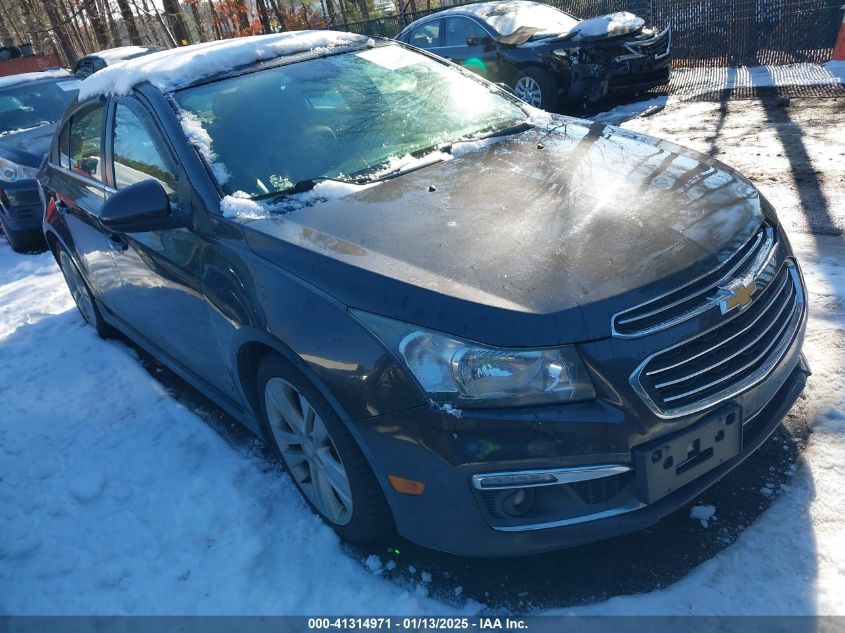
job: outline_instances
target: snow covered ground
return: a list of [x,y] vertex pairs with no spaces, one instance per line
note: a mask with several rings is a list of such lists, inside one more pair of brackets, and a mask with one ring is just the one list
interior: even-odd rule
[[[485,605],[462,600],[459,586],[434,596],[427,570],[410,569],[402,582],[384,580],[382,559],[358,560],[309,512],[290,482],[250,444],[233,444],[175,399],[140,364],[132,351],[121,343],[100,341],[82,322],[50,255],[18,255],[0,241],[0,614],[246,613],[478,613]],[[777,206],[802,264],[811,297],[811,314],[805,351],[814,372],[802,405],[814,432],[788,484],[775,504],[734,543],[672,586],[647,594],[628,596],[562,612],[588,614],[654,614],[845,613],[845,512],[840,501],[845,484],[845,241],[837,230],[845,226],[834,210],[843,208],[845,141],[835,120],[814,119],[804,127],[798,107],[819,110],[822,100],[791,106],[789,123],[773,122],[776,114],[750,102],[733,104],[720,120],[720,104],[670,102],[661,113],[631,121],[626,127],[661,135],[715,154],[750,175]],[[805,206],[812,203],[808,186],[832,209],[822,228]],[[803,163],[796,168],[791,126],[799,128]],[[718,521],[719,506],[705,521]]]

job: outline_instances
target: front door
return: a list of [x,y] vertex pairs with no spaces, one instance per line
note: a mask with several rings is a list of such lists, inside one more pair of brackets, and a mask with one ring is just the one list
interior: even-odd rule
[[[498,81],[499,70],[496,43],[487,31],[479,24],[469,17],[461,16],[455,16],[442,19],[441,46],[431,51],[448,59],[485,78],[492,81]],[[468,40],[474,42],[469,45]]]
[[[227,398],[234,389],[214,332],[202,282],[208,246],[205,238],[188,227],[146,232],[110,234],[109,239],[118,246],[113,255],[122,284],[115,310],[118,317],[156,347],[159,355],[166,356],[208,383]],[[165,188],[172,205],[191,205],[193,201],[191,189],[153,116],[135,99],[122,99],[115,102],[107,140],[110,150],[109,193],[147,179],[155,179]]]

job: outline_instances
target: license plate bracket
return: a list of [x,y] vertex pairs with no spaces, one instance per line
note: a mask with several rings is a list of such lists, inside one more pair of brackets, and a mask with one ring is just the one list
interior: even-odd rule
[[740,453],[742,448],[742,431],[741,408],[736,406],[720,412],[678,433],[633,449],[637,475],[636,484],[638,497],[645,503],[653,503],[678,489]]

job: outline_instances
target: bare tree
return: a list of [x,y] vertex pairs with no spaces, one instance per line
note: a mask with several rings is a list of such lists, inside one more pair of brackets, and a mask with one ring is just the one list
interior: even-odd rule
[[99,49],[104,49],[109,47],[109,40],[104,23],[97,6],[96,0],[82,0],[82,4],[91,26],[96,43]]
[[187,45],[191,43],[191,37],[183,18],[178,0],[162,0],[162,3],[167,21],[170,26],[171,31],[178,45]]
[[134,45],[141,45],[142,43],[141,37],[133,14],[127,0],[117,0],[118,7],[124,24],[126,27],[130,43]]

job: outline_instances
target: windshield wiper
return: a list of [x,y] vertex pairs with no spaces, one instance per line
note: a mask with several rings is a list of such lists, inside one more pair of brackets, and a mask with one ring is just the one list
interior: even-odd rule
[[319,184],[326,181],[330,181],[346,183],[351,182],[347,180],[327,177],[317,177],[315,178],[304,179],[297,182],[290,187],[277,191],[251,196],[250,199],[256,201],[274,200],[288,196],[309,191],[313,189]]
[[521,123],[497,129],[484,133],[476,133],[457,140],[441,148],[441,151],[451,151],[452,146],[459,143],[475,142],[481,140],[492,138],[508,136],[519,134],[534,128],[536,126],[526,121],[521,122]]

